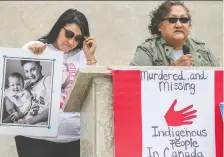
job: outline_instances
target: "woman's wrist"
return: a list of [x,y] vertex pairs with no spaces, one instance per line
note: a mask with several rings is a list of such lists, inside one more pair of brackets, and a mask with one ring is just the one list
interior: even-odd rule
[[95,57],[94,53],[93,55],[86,55],[86,60],[89,61],[93,60]]
[[95,65],[97,62],[96,58],[94,57],[96,56],[94,56],[86,58],[86,61],[87,65]]

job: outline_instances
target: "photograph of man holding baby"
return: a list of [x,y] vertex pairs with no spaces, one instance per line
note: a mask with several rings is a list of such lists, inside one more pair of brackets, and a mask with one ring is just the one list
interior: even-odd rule
[[1,119],[1,123],[5,125],[24,125],[26,124],[38,126],[48,126],[50,122],[49,117],[51,104],[52,82],[53,70],[53,66],[52,61],[40,60],[35,60],[29,59],[31,60],[24,59],[6,58],[5,61],[4,77],[3,81],[4,89],[2,94]]

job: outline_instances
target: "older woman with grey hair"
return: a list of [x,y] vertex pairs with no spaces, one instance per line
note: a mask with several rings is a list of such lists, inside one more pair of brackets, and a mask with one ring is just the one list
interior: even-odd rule
[[207,67],[215,66],[219,66],[218,62],[211,52],[207,47],[205,43],[189,37],[192,20],[189,9],[185,5],[182,1],[168,1],[170,0],[164,2],[155,10],[151,14],[151,22],[148,27],[152,37],[146,39],[144,43],[138,45],[134,56],[131,61],[130,65],[137,66],[209,66]]

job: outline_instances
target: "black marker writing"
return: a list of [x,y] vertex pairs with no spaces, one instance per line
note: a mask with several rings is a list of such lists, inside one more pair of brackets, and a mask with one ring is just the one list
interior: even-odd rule
[[182,90],[187,91],[185,90],[190,91],[190,94],[194,95],[195,93],[195,85],[194,83],[182,82],[177,83],[169,82],[159,82],[159,88],[160,92],[163,91],[172,91],[177,90],[181,91]]

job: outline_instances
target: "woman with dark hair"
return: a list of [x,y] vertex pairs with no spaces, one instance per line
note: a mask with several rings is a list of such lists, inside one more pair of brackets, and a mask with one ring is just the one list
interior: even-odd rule
[[220,66],[216,59],[207,47],[204,42],[199,41],[193,38],[189,37],[192,20],[189,9],[185,5],[182,1],[174,1],[168,0],[163,2],[160,6],[151,13],[151,22],[148,27],[152,37],[148,38],[143,44],[138,45],[134,56],[131,61],[130,65],[137,66]]
[[[23,48],[31,51],[36,54],[40,54],[46,49],[48,49],[57,53],[63,53],[64,57],[63,77],[62,82],[61,103],[61,107],[62,107],[69,91],[74,80],[74,73],[75,77],[79,68],[88,65],[96,65],[95,51],[96,49],[96,42],[94,38],[90,36],[88,22],[84,14],[76,10],[72,9],[69,9],[61,15],[48,34],[42,37],[37,41],[31,41],[25,44]],[[43,138],[19,136],[15,137],[16,144],[19,157],[80,157],[80,113],[64,113],[61,109],[60,116],[60,124],[58,133],[57,137],[53,138],[49,138],[43,137]],[[46,113],[48,109],[46,109],[46,112],[41,112],[36,118],[35,116],[23,122],[26,123],[38,123],[40,118],[38,116],[42,119],[47,117]],[[37,88],[40,84],[37,80],[30,88]],[[34,98],[38,99],[39,95]]]

